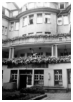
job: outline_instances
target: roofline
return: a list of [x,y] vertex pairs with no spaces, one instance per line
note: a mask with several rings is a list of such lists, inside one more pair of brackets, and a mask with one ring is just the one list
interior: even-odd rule
[[16,3],[14,2],[5,2],[8,3],[13,3],[16,8],[19,9],[20,9]]

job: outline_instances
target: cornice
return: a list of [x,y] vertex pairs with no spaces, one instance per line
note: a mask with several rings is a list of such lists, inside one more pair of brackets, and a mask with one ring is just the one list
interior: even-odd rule
[[35,12],[49,12],[58,13],[60,11],[58,9],[48,8],[35,8],[37,9],[33,9],[25,11],[21,13],[17,16],[19,18],[23,16],[24,15]]

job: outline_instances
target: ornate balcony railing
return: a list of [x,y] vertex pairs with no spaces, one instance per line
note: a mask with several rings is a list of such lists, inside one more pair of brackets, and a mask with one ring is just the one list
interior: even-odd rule
[[2,62],[3,65],[8,65],[10,67],[14,67],[25,66],[26,68],[30,68],[35,67],[33,68],[40,67],[46,67],[44,68],[48,67],[48,64],[53,64],[66,63],[71,63],[71,55],[66,56],[62,56],[58,57],[59,58],[48,56],[50,57],[45,56],[41,56],[40,54],[40,56],[36,55],[32,56],[34,55],[27,57],[28,58],[22,57],[11,59],[3,59]]
[[27,35],[29,36],[25,35],[24,37],[24,35],[20,37],[16,37],[11,39],[3,40],[2,42],[2,46],[9,46],[7,47],[12,46],[20,45],[29,44],[33,44],[37,43],[35,44],[42,43],[57,43],[61,42],[59,43],[64,42],[70,42],[71,40],[71,34],[67,33],[69,34],[64,34],[50,35],[45,34],[39,35]]

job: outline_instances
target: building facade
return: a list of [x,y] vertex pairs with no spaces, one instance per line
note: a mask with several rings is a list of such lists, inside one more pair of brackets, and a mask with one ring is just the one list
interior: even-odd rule
[[44,3],[37,2],[35,3],[33,2],[25,4],[20,10],[18,7],[15,3],[11,2],[8,2],[7,5],[8,8],[6,8],[2,7],[2,72],[3,78],[2,80],[4,89],[5,88],[13,88],[13,84],[17,88],[29,87],[37,85],[40,86],[47,86],[54,87],[54,86],[58,87],[71,88],[71,4],[70,4],[67,2],[42,2]]

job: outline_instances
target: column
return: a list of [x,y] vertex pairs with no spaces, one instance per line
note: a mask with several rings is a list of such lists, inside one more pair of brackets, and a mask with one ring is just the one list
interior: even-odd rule
[[51,50],[51,56],[53,57],[57,57],[58,53],[57,45],[52,45]]
[[14,57],[14,48],[12,48],[12,60]]
[[32,71],[32,86],[34,86],[34,68]]
[[19,71],[18,69],[17,76],[17,90],[19,87]]
[[51,47],[51,55],[53,58],[53,44]]
[[57,45],[55,45],[55,57],[58,57],[57,54],[58,56],[58,52]]
[[9,59],[13,59],[14,57],[14,48],[9,48]]
[[12,51],[11,50],[13,49],[9,48],[9,59],[11,59],[11,55]]

